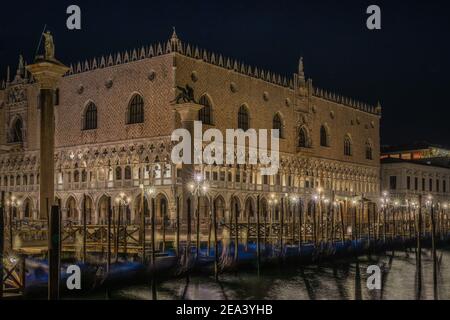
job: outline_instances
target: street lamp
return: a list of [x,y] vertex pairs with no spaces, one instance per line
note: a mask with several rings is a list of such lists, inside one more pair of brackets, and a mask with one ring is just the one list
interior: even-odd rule
[[196,259],[198,260],[200,249],[200,195],[207,195],[209,188],[206,182],[205,182],[201,173],[197,173],[194,177],[194,179],[189,185],[189,189],[193,196],[197,196],[196,225]]
[[9,200],[6,201],[6,205],[9,206],[9,223],[10,243],[10,247],[12,251],[13,249],[13,222],[14,218],[17,214],[17,208],[21,206],[22,204],[21,200],[17,199],[15,196],[11,196]]

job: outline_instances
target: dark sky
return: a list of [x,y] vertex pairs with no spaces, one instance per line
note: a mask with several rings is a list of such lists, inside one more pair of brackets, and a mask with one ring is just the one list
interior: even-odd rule
[[[304,56],[306,73],[316,85],[373,104],[380,100],[383,110],[381,137],[384,145],[422,141],[448,145],[450,136],[448,92],[450,88],[450,14],[448,1],[344,1],[303,1],[299,0],[285,1],[233,1],[194,0],[184,1],[157,0],[135,1],[131,0],[97,1],[17,1],[2,2],[0,25],[0,76],[4,79],[8,63],[15,70],[20,52],[28,62],[32,60],[44,23],[54,33],[58,59],[66,63],[167,40],[174,25],[181,39],[212,51],[236,58],[248,64],[287,75],[296,71],[299,55]],[[366,8],[371,4],[380,5],[382,12],[382,31],[369,31],[366,27]],[[66,27],[66,8],[71,4],[80,5],[82,13],[82,31],[69,31]]]

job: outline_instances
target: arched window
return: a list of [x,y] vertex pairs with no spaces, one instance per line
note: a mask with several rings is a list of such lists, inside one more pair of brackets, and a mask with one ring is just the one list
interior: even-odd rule
[[320,145],[324,147],[328,147],[329,145],[329,140],[328,131],[325,125],[322,125],[320,129]]
[[132,173],[131,172],[131,168],[130,166],[126,166],[125,169],[125,180],[131,180]]
[[118,168],[117,166],[115,170],[116,174],[116,180],[121,180],[122,178],[122,169],[119,165]]
[[274,117],[273,120],[273,129],[275,130],[279,130],[279,138],[283,138],[284,136],[282,121],[280,114],[277,113]]
[[74,172],[74,182],[77,183],[79,182],[79,172],[80,171],[76,170]]
[[95,104],[91,102],[92,103],[89,103],[86,109],[84,117],[84,130],[90,130],[97,129],[97,108]]
[[14,143],[19,143],[23,142],[23,133],[22,135],[23,125],[22,120],[19,118],[17,118],[14,122],[12,127],[11,130],[11,142]]
[[351,156],[352,154],[352,143],[350,138],[347,134],[344,139],[344,155],[347,156]]
[[204,106],[199,112],[199,119],[203,124],[212,125],[212,105],[207,95],[203,95],[199,100],[199,104],[200,104]]
[[241,106],[238,113],[238,129],[243,129],[241,130],[247,131],[249,128],[249,115],[246,107],[245,106]]
[[132,124],[143,123],[144,121],[144,103],[143,98],[139,95],[137,94],[133,96],[129,105],[128,116],[128,124]]
[[82,172],[81,176],[82,178],[81,177],[82,182],[86,182],[87,180],[87,171],[83,169]]
[[307,130],[305,127],[301,127],[299,131],[298,143],[298,147],[304,148],[308,148],[309,147],[308,136]]
[[371,144],[370,141],[367,141],[366,144],[366,150],[365,148],[366,158],[368,160],[373,160],[373,149]]

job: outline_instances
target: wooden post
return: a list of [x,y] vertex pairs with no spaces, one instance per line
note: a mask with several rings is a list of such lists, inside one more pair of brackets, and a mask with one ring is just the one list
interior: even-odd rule
[[162,219],[162,252],[165,253],[166,239],[166,210],[167,210],[165,201],[161,203]]
[[435,299],[437,299],[437,265],[436,244],[436,223],[435,212],[433,203],[430,204],[431,208],[431,213],[430,211],[431,217],[430,215],[431,221],[431,233],[432,247],[433,267],[433,277],[434,291]]
[[176,244],[175,244],[177,256],[179,257],[180,253],[180,219],[179,196],[176,196],[176,236]]
[[13,251],[14,250],[13,245],[13,209],[12,202],[9,207],[9,246],[11,251]]
[[184,203],[187,203],[187,233],[186,237],[187,237],[185,254],[184,258],[184,262],[185,264],[187,263],[187,259],[190,255],[191,245],[191,219],[192,221],[191,214],[191,207],[192,207],[191,203],[191,199],[190,198]]
[[260,261],[260,196],[259,193],[257,197],[256,212],[256,243],[257,265],[259,271]]
[[155,200],[152,196],[151,203],[151,232],[152,230],[151,237],[151,241],[152,261],[152,272],[154,272],[155,268],[155,232],[156,234],[155,225],[155,216],[156,212],[155,207]]
[[145,263],[145,253],[146,249],[145,245],[145,234],[146,236],[145,229],[145,192],[144,188],[145,189],[144,185],[141,185],[141,189],[140,216],[140,244],[142,248],[142,261],[144,265]]
[[86,196],[84,193],[83,198],[83,263],[86,263],[86,251],[87,233],[87,224],[86,205]]
[[302,241],[303,234],[302,233],[303,220],[302,218],[304,205],[303,207],[303,202],[302,201],[301,203],[299,199],[299,205],[297,209],[299,217],[299,221],[298,236],[298,249],[299,253],[301,253]]
[[207,254],[208,258],[210,256],[211,244],[212,223],[212,206],[211,201],[208,195],[206,195],[206,200],[208,203],[209,214],[208,215],[208,231],[207,250]]
[[116,226],[115,245],[115,263],[117,263],[119,258],[119,254],[120,236],[121,218],[121,207],[122,207],[120,203],[118,203],[117,210],[117,222]]
[[111,271],[110,270],[111,262],[111,245],[112,239],[111,235],[112,229],[111,231],[112,223],[112,214],[113,216],[112,207],[112,201],[110,196],[108,199],[108,206],[107,211],[108,209],[107,216],[107,272]]
[[335,191],[332,192],[332,197],[330,203],[331,219],[331,244],[333,244],[335,240],[336,236],[335,228],[336,216],[335,195]]
[[[3,274],[4,267],[3,265],[4,251],[4,213],[3,200],[0,209],[0,301],[3,297],[3,285],[4,287],[3,281],[4,272]],[[2,197],[3,199],[4,192],[2,192]]]
[[419,195],[419,202],[418,219],[417,238],[417,265],[419,270],[421,270],[421,240],[422,230],[421,232],[422,226],[422,197],[423,196]]
[[211,200],[212,204],[211,203],[212,208],[213,220],[213,227],[214,232],[213,236],[214,240],[214,264],[215,276],[216,282],[218,279],[218,268],[219,260],[218,249],[217,230],[217,214],[214,200]]
[[313,236],[314,244],[317,245],[317,234],[316,211],[316,201],[313,201],[313,208],[312,212],[313,216]]
[[340,203],[339,206],[340,215],[341,229],[341,241],[343,245],[345,242],[345,233],[346,233],[344,221],[344,212],[343,205],[345,204]]
[[201,196],[197,195],[197,199],[196,218],[196,260],[197,262],[199,258],[200,246],[200,197]]
[[284,215],[285,207],[284,202],[284,197],[281,197],[281,211],[280,236],[280,240],[281,256],[283,256],[284,252]]
[[234,256],[234,260],[237,261],[239,257],[239,252],[238,254],[239,246],[239,230],[238,219],[239,205],[236,201],[235,203],[235,212],[234,216],[235,224],[235,243],[234,245],[235,249]]
[[60,244],[61,239],[60,228],[61,221],[60,216],[60,211],[58,206],[52,206],[49,224],[48,249],[48,262],[49,266],[48,289],[48,300],[58,300],[59,298],[60,267]]

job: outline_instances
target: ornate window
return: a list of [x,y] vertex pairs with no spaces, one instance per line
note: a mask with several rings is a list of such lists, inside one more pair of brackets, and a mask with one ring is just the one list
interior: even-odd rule
[[352,143],[350,138],[347,134],[344,138],[344,155],[347,156],[352,156]]
[[210,100],[207,95],[203,95],[199,100],[199,104],[203,105],[204,106],[199,112],[199,119],[203,124],[212,125],[212,105]]
[[143,123],[144,121],[144,103],[143,98],[139,95],[137,94],[133,96],[129,105],[128,116],[127,122],[128,124],[132,124]]
[[125,180],[131,180],[132,175],[131,171],[132,171],[130,166],[126,166],[125,169]]
[[322,125],[320,129],[320,145],[324,147],[328,147],[329,145],[329,136],[328,131],[325,125]]
[[74,182],[77,183],[79,182],[79,171],[77,170],[75,171],[74,172]]
[[92,103],[89,103],[86,109],[84,117],[84,124],[83,129],[86,130],[92,130],[97,129],[97,108],[95,104],[91,102]]
[[309,146],[308,137],[308,133],[306,128],[305,127],[301,127],[299,131],[298,142],[298,147],[305,148],[311,147]]
[[283,138],[284,136],[282,120],[280,114],[277,113],[274,117],[273,120],[273,129],[275,130],[279,130],[279,138]]
[[242,105],[239,110],[238,115],[238,129],[243,129],[241,130],[247,131],[249,128],[249,115],[247,109],[244,105]]
[[117,166],[115,170],[116,176],[116,180],[121,180],[122,178],[122,169],[119,165],[118,168]]
[[367,160],[373,160],[373,149],[371,144],[370,141],[367,141],[366,144],[365,155]]

